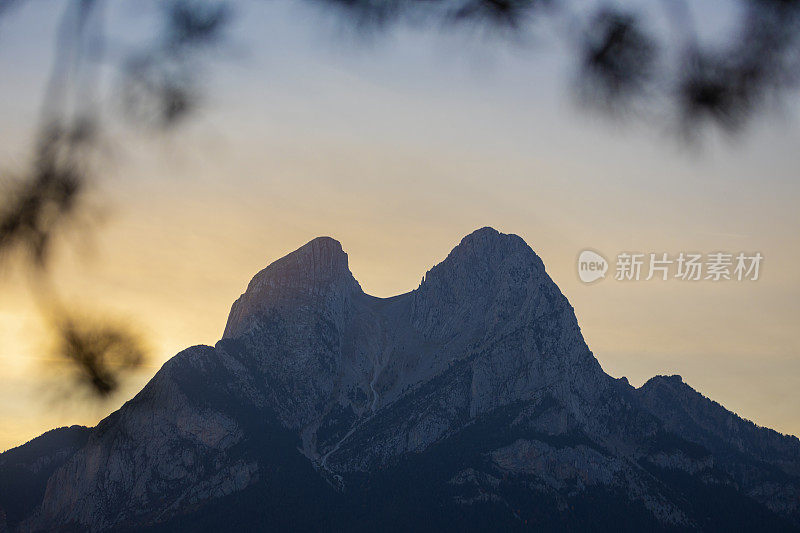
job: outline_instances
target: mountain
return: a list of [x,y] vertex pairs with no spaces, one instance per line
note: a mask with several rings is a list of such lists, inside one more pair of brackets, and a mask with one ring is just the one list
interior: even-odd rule
[[687,386],[679,376],[656,376],[638,389],[605,373],[583,340],[573,308],[548,275],[541,260],[521,238],[484,228],[469,235],[409,293],[386,299],[366,295],[348,269],[347,256],[338,242],[325,236],[314,240],[259,272],[232,308],[222,339],[214,346],[190,347],[168,361],[138,395],[95,427],[56,430],[0,456],[0,531],[86,530],[213,531],[235,528],[251,530],[670,530],[800,530],[800,441],[744,420]]

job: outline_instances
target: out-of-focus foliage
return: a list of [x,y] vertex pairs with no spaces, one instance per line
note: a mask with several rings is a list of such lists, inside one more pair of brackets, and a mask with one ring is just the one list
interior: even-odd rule
[[551,0],[468,0],[450,9],[450,15],[454,21],[481,26],[487,25],[491,28],[503,28],[520,31],[525,23],[537,10],[541,10],[549,5]]
[[768,102],[778,100],[783,94],[797,89],[800,75],[800,2],[792,0],[751,0],[746,2],[738,31],[724,47],[709,50],[698,46],[691,47],[683,57],[675,92],[684,129],[695,129],[709,122],[731,132],[741,130],[755,114],[762,110]]
[[642,96],[655,75],[657,46],[653,38],[642,29],[640,21],[633,15],[613,10],[603,9],[595,15],[585,32],[581,45],[582,57],[580,65],[578,86],[583,100],[592,105],[602,106],[605,110],[613,110],[616,106],[625,105],[629,99]]
[[4,184],[4,201],[0,206],[0,253],[7,254],[18,249],[39,268],[46,268],[51,245],[55,235],[73,216],[80,207],[81,195],[86,185],[85,181],[88,170],[84,165],[81,155],[85,144],[92,142],[94,134],[91,122],[78,120],[68,132],[56,125],[46,128],[38,141],[36,156],[26,179],[11,179]]
[[59,317],[56,323],[56,330],[59,341],[56,354],[68,364],[67,369],[76,379],[78,383],[84,385],[100,396],[108,395],[116,390],[122,377],[130,371],[136,368],[146,360],[146,352],[139,337],[128,328],[123,326],[95,322],[91,319],[83,318],[79,319],[66,315]]
[[[86,90],[96,85],[98,70],[106,61],[104,54],[107,37],[99,15],[105,2],[101,0],[71,0],[62,4],[64,10],[55,39],[54,62],[42,107],[39,132],[34,142],[30,164],[15,176],[2,176],[2,196],[0,200],[0,261],[17,254],[38,274],[31,278],[36,284],[34,294],[58,339],[56,354],[66,363],[78,385],[86,385],[97,397],[105,397],[115,391],[123,377],[146,361],[147,355],[140,339],[126,323],[101,321],[89,315],[77,317],[68,312],[49,277],[50,258],[56,237],[84,212],[86,191],[97,177],[94,163],[103,153],[104,139],[103,118],[100,107]],[[193,110],[199,98],[204,53],[220,40],[231,15],[229,3],[186,0],[173,0],[159,4],[162,28],[156,41],[144,43],[126,53],[118,66],[120,95],[125,118],[146,126],[162,129],[176,125]],[[26,0],[0,0],[0,16],[10,13]]]
[[228,3],[215,3],[181,0],[167,5],[164,15],[165,23],[161,39],[152,45],[130,54],[122,66],[121,94],[128,117],[146,125],[168,127],[176,124],[197,106],[199,78],[202,70],[202,64],[197,55],[209,49],[223,37],[223,31],[231,17],[231,9]]
[[535,25],[538,29],[550,23],[555,38],[567,43],[575,49],[576,91],[582,103],[611,114],[636,108],[653,111],[663,121],[677,122],[682,127],[676,131],[690,141],[709,126],[730,133],[738,132],[770,102],[797,90],[800,78],[800,0],[730,0],[731,10],[741,12],[737,24],[713,42],[701,38],[696,29],[700,25],[693,18],[693,5],[687,0],[652,0],[650,10],[634,9],[623,2],[590,2],[570,0],[316,0],[317,4],[331,8],[356,27],[371,35],[395,24],[424,22],[427,26],[465,24],[489,30],[509,30],[485,32],[502,39],[502,33],[523,34]]

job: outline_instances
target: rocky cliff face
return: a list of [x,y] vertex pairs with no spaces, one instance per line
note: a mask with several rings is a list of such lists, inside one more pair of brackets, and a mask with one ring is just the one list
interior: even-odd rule
[[[743,420],[686,386],[679,378],[656,377],[638,390],[605,374],[583,340],[572,307],[547,274],[541,260],[519,237],[484,228],[464,238],[444,261],[430,270],[417,290],[385,300],[365,294],[350,272],[342,246],[331,238],[318,238],[259,272],[233,306],[222,340],[215,347],[195,346],[173,357],[136,397],[104,421],[59,459],[24,503],[6,514],[4,528],[26,531],[61,529],[214,529],[232,525],[319,530],[320,521],[340,529],[526,529],[640,528],[722,530],[729,526],[800,528],[800,442]],[[0,456],[0,480],[11,485],[27,475],[2,470],[11,451]],[[10,508],[8,497],[0,493],[0,508]]]
[[6,531],[9,523],[14,524],[28,516],[43,499],[47,482],[54,472],[61,466],[79,449],[85,445],[91,431],[89,427],[73,426],[51,430],[23,446],[8,451],[0,455],[0,512],[0,531]]

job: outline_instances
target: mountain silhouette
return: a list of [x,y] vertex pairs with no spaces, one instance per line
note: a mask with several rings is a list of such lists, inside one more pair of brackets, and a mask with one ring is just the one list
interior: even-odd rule
[[136,396],[93,428],[61,428],[0,455],[0,531],[219,530],[519,530],[800,530],[800,441],[746,421],[695,391],[678,376],[656,376],[638,389],[605,373],[584,341],[572,306],[546,272],[543,262],[521,238],[484,227],[465,237],[442,262],[428,271],[417,290],[387,299],[366,295],[349,270],[347,255],[336,240],[320,236],[259,272],[233,305],[221,340],[214,346],[189,347],[168,361]]

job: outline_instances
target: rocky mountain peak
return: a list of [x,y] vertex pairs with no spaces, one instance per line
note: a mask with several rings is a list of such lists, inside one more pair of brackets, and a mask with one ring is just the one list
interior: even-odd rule
[[446,287],[450,290],[468,291],[461,296],[475,297],[480,293],[507,286],[547,278],[543,263],[536,254],[521,237],[513,234],[503,234],[490,227],[483,227],[466,236],[448,255],[446,259],[428,271],[420,288]]
[[328,237],[317,237],[295,251],[272,263],[253,277],[244,294],[234,303],[225,329],[224,338],[236,336],[248,330],[255,316],[269,309],[303,301],[324,299],[334,294],[344,298],[353,293],[361,293],[361,288],[348,268],[348,257],[338,240]]
[[265,285],[273,285],[317,287],[321,287],[333,282],[352,277],[348,267],[348,256],[343,250],[340,242],[330,237],[323,236],[315,238],[293,252],[274,262],[260,272],[253,278],[248,287],[248,292],[259,289]]
[[517,323],[512,317],[527,313],[553,312],[568,304],[546,272],[542,262],[533,250],[517,235],[501,233],[491,227],[484,227],[464,237],[443,261],[429,270],[415,294],[414,314],[417,327],[428,335],[449,335],[452,329],[491,328],[491,324],[506,324]]
[[447,530],[585,530],[588,524],[598,530],[797,530],[800,523],[800,440],[750,423],[702,395],[677,376],[657,376],[638,389],[605,374],[584,341],[571,305],[548,275],[541,260],[521,238],[484,227],[465,237],[413,292],[386,299],[365,295],[349,270],[341,244],[328,237],[317,238],[258,273],[232,309],[224,337],[217,345],[192,347],[172,358],[136,397],[93,429],[60,430],[0,456],[0,531],[117,530],[220,531],[234,522],[246,529],[316,530],[324,522],[333,530],[420,529],[419,516],[431,517],[430,529]]
[[457,249],[490,249],[502,244],[520,246],[529,248],[522,238],[514,234],[505,234],[500,232],[494,228],[487,226],[476,230],[462,238]]
[[508,266],[510,260],[519,264],[531,264],[538,270],[544,270],[541,260],[522,238],[513,234],[503,234],[490,227],[483,227],[464,237],[458,245],[454,248],[443,262],[437,265],[425,276],[427,280],[430,276],[439,277],[455,275],[459,278],[471,278],[483,276],[484,281],[490,276],[495,274],[505,266]]

